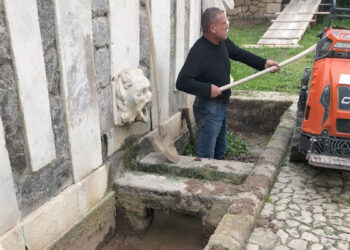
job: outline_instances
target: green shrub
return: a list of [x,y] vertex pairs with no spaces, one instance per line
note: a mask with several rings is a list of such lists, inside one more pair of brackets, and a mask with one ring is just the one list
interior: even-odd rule
[[[243,155],[247,155],[248,153],[248,147],[245,141],[244,141],[240,139],[231,132],[227,131],[227,149],[226,156],[229,157],[237,157]],[[188,141],[185,147],[185,151],[184,155],[189,156],[194,156],[195,154],[195,148],[191,145],[192,144]]]
[[243,155],[247,155],[248,153],[248,147],[245,141],[242,140],[236,136],[231,132],[227,131],[227,149],[226,156],[231,157],[237,157]]

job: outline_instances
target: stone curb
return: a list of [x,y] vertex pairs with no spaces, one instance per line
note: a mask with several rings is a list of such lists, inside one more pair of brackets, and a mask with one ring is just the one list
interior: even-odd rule
[[[283,115],[281,120],[251,175],[246,180],[243,185],[246,191],[235,195],[232,205],[222,219],[216,229],[214,233],[210,238],[204,250],[235,250],[244,249],[245,243],[248,239],[252,230],[256,220],[264,203],[264,196],[266,196],[271,188],[281,163],[286,153],[293,131],[296,120],[296,113],[297,107],[296,102],[294,102]],[[257,180],[262,180],[261,182]]]

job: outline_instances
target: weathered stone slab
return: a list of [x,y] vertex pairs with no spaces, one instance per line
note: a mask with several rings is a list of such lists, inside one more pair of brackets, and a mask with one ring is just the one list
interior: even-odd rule
[[3,126],[1,118],[0,119],[0,157],[1,161],[0,166],[0,184],[1,182],[0,191],[0,235],[7,231],[16,224],[19,220],[20,215],[17,202],[16,196],[11,169],[9,158],[7,150],[5,146],[5,142]]
[[95,169],[101,165],[102,161],[99,118],[96,89],[96,80],[93,62],[92,47],[91,1],[87,0],[78,1],[60,0],[55,0],[58,49],[61,65],[61,79],[66,115],[73,172],[75,182],[79,181]]
[[235,161],[229,161],[210,159],[201,159],[194,157],[184,156],[180,156],[180,161],[176,164],[171,163],[160,153],[150,153],[141,159],[135,167],[138,171],[151,172],[161,174],[167,174],[192,178],[211,180],[220,180],[236,184],[241,184],[249,174],[254,165],[252,163],[248,163]]
[[208,230],[206,231],[212,231],[217,225],[231,204],[233,199],[233,195],[239,191],[239,187],[232,185],[219,182],[206,182],[194,179],[170,176],[161,176],[150,174],[145,174],[138,172],[126,172],[123,177],[115,179],[114,184],[115,191],[118,198],[118,206],[125,208],[130,214],[134,213],[135,215],[140,217],[140,208],[144,207],[156,209],[167,209],[178,212],[201,215],[203,223]]
[[[157,0],[152,0],[151,12],[152,18],[153,30],[157,62],[159,82],[159,86],[162,117],[163,121],[169,118],[169,88],[170,60],[170,21],[171,5],[171,1]],[[157,107],[155,91],[153,91],[152,109],[152,113],[154,126],[158,126],[157,113]],[[152,89],[155,90],[154,84],[154,80],[153,78]]]
[[11,46],[15,67],[21,107],[23,114],[27,145],[32,171],[36,171],[51,162],[56,156],[53,131],[51,122],[50,107],[48,93],[48,85],[45,70],[44,58],[39,25],[37,6],[35,0],[28,1],[14,0],[6,0],[4,1],[11,42]]
[[29,215],[23,219],[22,225],[23,227],[23,233],[28,249],[43,249],[49,245],[75,224],[79,219],[82,216],[102,199],[107,189],[108,181],[108,169],[106,166],[102,166],[87,177],[79,182],[72,185]]

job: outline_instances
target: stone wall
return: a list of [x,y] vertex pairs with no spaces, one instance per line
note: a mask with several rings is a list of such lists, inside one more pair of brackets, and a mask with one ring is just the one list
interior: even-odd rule
[[283,0],[235,0],[235,8],[231,10],[229,9],[227,10],[227,14],[229,18],[237,19],[238,18],[261,18],[265,17],[265,15],[273,14],[281,11],[282,5]]
[[[68,230],[100,202],[106,194],[110,180],[122,170],[123,149],[141,136],[157,127],[157,105],[153,93],[148,122],[135,121],[125,125],[115,124],[116,104],[113,83],[124,69],[141,68],[154,87],[145,12],[144,0],[82,0],[78,1],[64,0],[0,0],[0,183],[0,249],[42,249],[51,244]],[[151,7],[161,89],[161,99],[163,122],[179,115],[178,109],[188,106],[192,98],[175,89],[175,80],[191,46],[200,35],[201,0],[151,0]]]

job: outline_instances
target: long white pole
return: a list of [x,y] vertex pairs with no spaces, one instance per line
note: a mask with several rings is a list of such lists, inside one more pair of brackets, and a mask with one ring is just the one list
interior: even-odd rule
[[[235,82],[225,85],[219,88],[223,91],[229,89],[232,87],[237,86],[241,84],[261,76],[272,71],[277,67],[275,66],[274,66],[247,77],[239,80]],[[285,66],[307,55],[315,50],[317,43],[309,48],[298,54],[278,64],[280,68]]]

